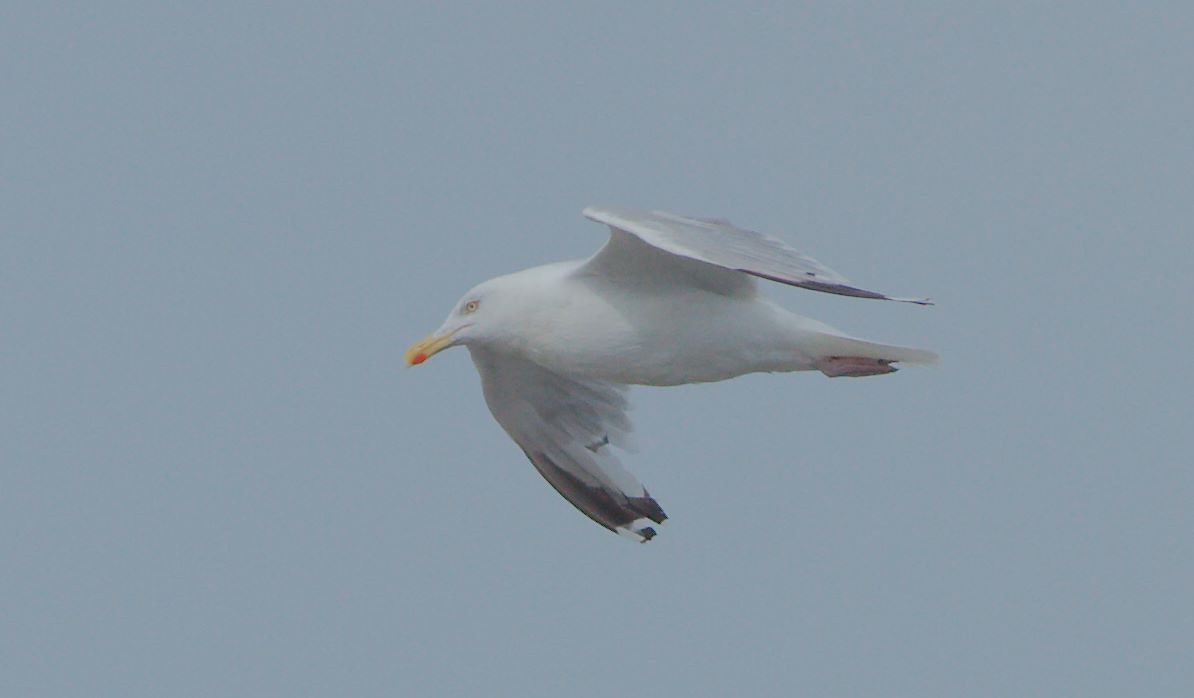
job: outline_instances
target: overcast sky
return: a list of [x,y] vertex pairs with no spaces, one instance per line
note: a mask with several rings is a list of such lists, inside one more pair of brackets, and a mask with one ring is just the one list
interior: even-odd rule
[[[1187,3],[734,4],[730,3],[9,3],[0,18],[0,695],[63,696],[1179,696],[1194,688],[1194,458],[1191,300],[1194,296],[1194,12]],[[788,240],[866,288],[937,299],[930,309],[836,297],[766,284],[780,304],[867,338],[935,349],[941,365],[856,381],[810,374],[756,375],[721,384],[632,391],[640,451],[624,459],[671,516],[652,543],[640,546],[597,527],[553,492],[489,416],[465,350],[403,370],[401,351],[438,325],[460,295],[478,281],[535,264],[590,255],[607,236],[579,210],[603,202],[717,217]]]

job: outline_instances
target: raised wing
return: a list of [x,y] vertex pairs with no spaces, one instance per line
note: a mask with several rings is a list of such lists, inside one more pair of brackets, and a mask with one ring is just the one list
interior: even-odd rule
[[634,476],[625,470],[612,451],[611,446],[625,446],[631,426],[626,414],[625,386],[606,383],[583,381],[555,373],[532,362],[479,347],[469,349],[481,378],[484,396],[495,419],[524,452],[543,477],[574,506],[602,526],[617,532],[626,532],[645,542],[656,534],[645,520],[661,523],[668,517]]
[[[630,235],[651,246],[677,256],[783,283],[812,290],[855,297],[899,301],[925,305],[932,303],[927,299],[894,297],[852,286],[848,280],[819,262],[776,239],[755,232],[737,228],[725,220],[691,218],[658,211],[648,211],[612,206],[595,206],[584,209],[583,216]],[[609,264],[617,249],[629,246],[617,245],[611,238],[611,244],[598,255],[602,263]]]

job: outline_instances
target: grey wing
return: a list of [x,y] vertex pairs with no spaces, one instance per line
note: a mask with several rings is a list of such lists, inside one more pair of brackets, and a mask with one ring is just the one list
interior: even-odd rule
[[[924,304],[932,304],[928,299],[895,297],[855,287],[844,277],[807,255],[774,238],[735,227],[725,220],[691,218],[658,211],[648,211],[612,206],[595,206],[584,209],[583,216],[633,236],[646,244],[677,256],[795,286],[818,291],[849,296]],[[612,261],[606,256],[601,258],[603,264]]]
[[469,349],[479,373],[486,402],[495,419],[524,452],[536,469],[564,498],[597,523],[615,532],[626,532],[644,542],[656,534],[646,520],[661,524],[667,517],[659,505],[633,475],[624,469],[611,448],[626,445],[631,426],[626,416],[625,386],[576,379],[553,372],[525,359],[497,353],[477,346]]

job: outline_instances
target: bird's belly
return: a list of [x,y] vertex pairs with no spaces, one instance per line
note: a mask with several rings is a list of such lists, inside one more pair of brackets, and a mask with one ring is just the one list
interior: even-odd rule
[[662,386],[718,381],[757,371],[793,370],[792,355],[774,318],[771,305],[715,297],[700,304],[675,302],[665,298],[656,303],[638,305],[632,315],[614,307],[589,308],[583,315],[584,323],[563,323],[551,329],[552,339],[530,349],[535,361],[559,372],[585,378],[619,383]]

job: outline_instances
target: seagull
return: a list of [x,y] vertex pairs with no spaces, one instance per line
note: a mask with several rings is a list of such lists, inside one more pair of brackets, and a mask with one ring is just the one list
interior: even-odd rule
[[591,258],[544,265],[485,281],[464,294],[437,331],[411,346],[404,356],[407,366],[419,365],[445,348],[467,346],[481,380],[483,395],[495,419],[545,479],[573,506],[603,527],[641,542],[650,540],[667,517],[660,505],[621,463],[614,451],[631,449],[626,391],[630,385],[668,386],[724,380],[752,372],[819,371],[828,377],[857,377],[892,373],[896,363],[931,364],[938,358],[931,351],[864,341],[783,308],[758,293],[757,278],[826,293],[928,305],[929,299],[894,297],[853,286],[841,275],[777,239],[736,227],[722,219],[703,219],[615,206],[592,206],[581,214],[610,228],[609,241]]

